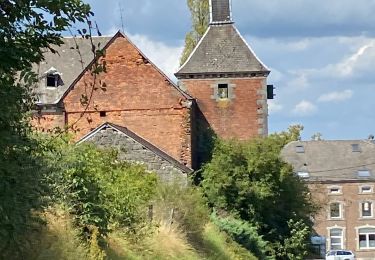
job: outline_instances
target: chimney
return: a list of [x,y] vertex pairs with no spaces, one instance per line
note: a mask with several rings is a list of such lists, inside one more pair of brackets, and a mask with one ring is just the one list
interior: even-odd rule
[[210,0],[210,24],[222,24],[233,23],[232,21],[231,4],[231,0]]

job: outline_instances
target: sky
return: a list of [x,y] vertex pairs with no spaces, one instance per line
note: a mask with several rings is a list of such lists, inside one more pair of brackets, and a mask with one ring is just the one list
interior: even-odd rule
[[[304,125],[303,140],[310,140],[312,135],[319,132],[323,139],[367,139],[370,134],[375,134],[375,103],[374,99],[375,79],[375,0],[232,0],[233,19],[236,26],[260,59],[272,70],[267,82],[277,87],[275,100],[269,101],[269,132],[279,132],[287,129],[290,125],[299,124]],[[157,65],[176,82],[173,74],[179,68],[179,58],[183,48],[185,35],[191,28],[190,15],[184,0],[85,0],[91,5],[102,35],[112,35],[122,28],[132,41]]]

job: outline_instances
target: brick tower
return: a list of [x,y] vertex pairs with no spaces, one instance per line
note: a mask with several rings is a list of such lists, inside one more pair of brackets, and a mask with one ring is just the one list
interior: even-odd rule
[[[210,0],[210,26],[192,53],[176,74],[180,87],[197,100],[196,124],[197,138],[196,147],[199,158],[206,146],[204,139],[209,135],[209,131],[224,139],[236,138],[241,140],[245,140],[257,136],[266,136],[268,131],[267,122],[268,115],[267,100],[267,78],[270,71],[258,58],[236,28],[232,19],[230,0]],[[198,162],[205,159],[197,158]]]

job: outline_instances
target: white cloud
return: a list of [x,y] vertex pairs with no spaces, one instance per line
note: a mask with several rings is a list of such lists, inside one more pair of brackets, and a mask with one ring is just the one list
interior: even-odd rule
[[321,95],[318,99],[319,102],[339,102],[344,101],[350,99],[353,95],[353,91],[349,89],[339,92],[334,92],[328,93]]
[[283,105],[277,103],[277,101],[273,100],[269,100],[268,103],[268,110],[270,114],[274,114],[282,110],[283,110]]
[[306,100],[303,100],[297,104],[293,110],[293,114],[301,116],[307,116],[313,114],[317,111],[317,107],[312,103],[311,102]]

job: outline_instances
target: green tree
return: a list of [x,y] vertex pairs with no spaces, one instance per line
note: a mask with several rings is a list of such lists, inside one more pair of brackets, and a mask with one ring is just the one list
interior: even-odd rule
[[21,239],[34,228],[32,224],[37,215],[32,213],[45,201],[43,196],[46,187],[43,183],[43,172],[44,166],[41,159],[37,157],[36,152],[39,148],[38,142],[29,137],[30,129],[28,125],[28,112],[33,108],[33,98],[30,91],[31,86],[37,81],[37,77],[32,71],[32,64],[37,63],[43,60],[43,52],[47,49],[51,49],[52,44],[61,44],[61,32],[75,22],[85,22],[92,14],[88,5],[79,0],[54,1],[36,0],[1,0],[0,6],[0,137],[0,258],[5,259],[26,258],[22,254],[22,247],[32,246]]
[[[280,156],[281,149],[290,141],[299,139],[300,126],[290,128],[288,132],[272,135],[266,138],[259,138],[243,143],[232,141],[218,141],[214,150],[212,161],[204,167],[202,186],[211,206],[242,220],[247,221],[257,228],[260,235],[273,246],[274,255],[278,254],[278,247],[291,239],[297,232],[293,233],[294,223],[302,222],[310,232],[312,224],[309,217],[315,212],[315,206],[311,201],[307,186],[294,174],[290,165],[284,162]],[[280,254],[279,258],[293,251],[290,246]],[[304,250],[295,250],[304,254]]]
[[209,0],[187,0],[187,4],[191,13],[192,26],[192,30],[186,34],[185,39],[185,46],[182,55],[180,59],[181,66],[185,62],[200,40],[204,34],[208,27],[210,17],[209,16]]

